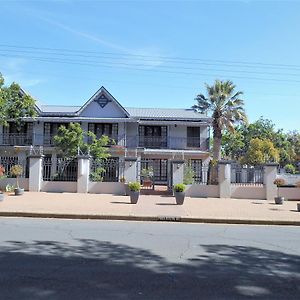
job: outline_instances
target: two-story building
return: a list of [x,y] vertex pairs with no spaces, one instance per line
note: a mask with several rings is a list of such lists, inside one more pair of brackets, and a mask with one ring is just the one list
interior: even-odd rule
[[151,165],[153,169],[156,183],[163,184],[169,184],[170,161],[176,159],[189,160],[192,166],[196,168],[209,161],[209,130],[211,120],[205,115],[197,113],[191,109],[135,108],[122,106],[103,86],[82,106],[37,105],[38,116],[33,119],[26,119],[23,127],[18,131],[12,120],[8,127],[1,127],[0,141],[1,149],[1,155],[23,157],[31,146],[41,146],[46,157],[57,157],[57,152],[52,141],[60,125],[66,125],[71,122],[79,122],[83,129],[94,132],[97,136],[106,135],[116,142],[110,146],[111,159],[122,162],[125,157],[137,157],[139,171],[145,166]]

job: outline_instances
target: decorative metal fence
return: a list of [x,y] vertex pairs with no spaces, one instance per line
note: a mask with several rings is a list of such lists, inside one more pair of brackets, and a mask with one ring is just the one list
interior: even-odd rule
[[260,185],[264,184],[264,167],[260,165],[254,166],[244,166],[237,164],[232,164],[231,167],[231,183],[235,184],[246,185]]
[[22,159],[20,159],[16,156],[1,156],[0,160],[0,164],[5,170],[5,176],[7,176],[8,178],[12,178],[16,177],[11,174],[11,169],[14,165],[18,165],[22,166],[23,170],[22,175],[21,173],[20,177],[25,178],[29,178],[29,160],[28,158]]
[[202,160],[190,160],[185,163],[184,168],[184,181],[187,185],[192,183],[196,184],[211,185],[217,185],[218,183],[218,165],[204,164],[202,164]]
[[73,159],[61,158],[52,159],[51,156],[45,156],[43,162],[43,180],[46,181],[73,181],[71,182],[77,181],[77,176],[78,176],[77,172],[78,166],[77,159]]
[[91,160],[90,165],[90,180],[96,182],[118,182],[124,175],[124,163],[120,162],[119,158],[115,157],[111,157],[106,159],[100,160]]

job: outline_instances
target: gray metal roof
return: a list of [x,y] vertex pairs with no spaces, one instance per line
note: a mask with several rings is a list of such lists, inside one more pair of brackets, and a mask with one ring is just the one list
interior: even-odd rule
[[81,107],[82,106],[72,106],[54,105],[40,105],[39,107],[42,112],[45,113],[74,113],[78,111]]
[[127,110],[131,117],[137,118],[156,119],[196,119],[209,118],[204,114],[202,114],[198,113],[191,109],[163,108],[135,108],[125,107],[126,111]]

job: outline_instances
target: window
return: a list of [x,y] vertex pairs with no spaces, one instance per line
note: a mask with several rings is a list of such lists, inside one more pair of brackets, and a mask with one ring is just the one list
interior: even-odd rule
[[113,124],[109,123],[89,123],[88,126],[88,130],[94,133],[99,138],[103,135],[105,135],[115,139],[117,139],[118,133],[118,124],[116,123]]
[[200,127],[187,127],[187,147],[200,147]]

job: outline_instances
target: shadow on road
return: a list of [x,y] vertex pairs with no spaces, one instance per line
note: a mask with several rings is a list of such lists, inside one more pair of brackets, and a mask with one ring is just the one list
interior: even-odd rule
[[76,244],[72,245],[59,242],[39,242],[29,243],[12,241],[0,249],[0,289],[1,299],[150,299],[291,299],[299,297],[300,261],[299,256],[289,255],[280,252],[248,247],[219,245],[199,245],[199,251],[190,259],[180,264],[171,263],[149,251],[124,245],[88,239],[75,240]]

